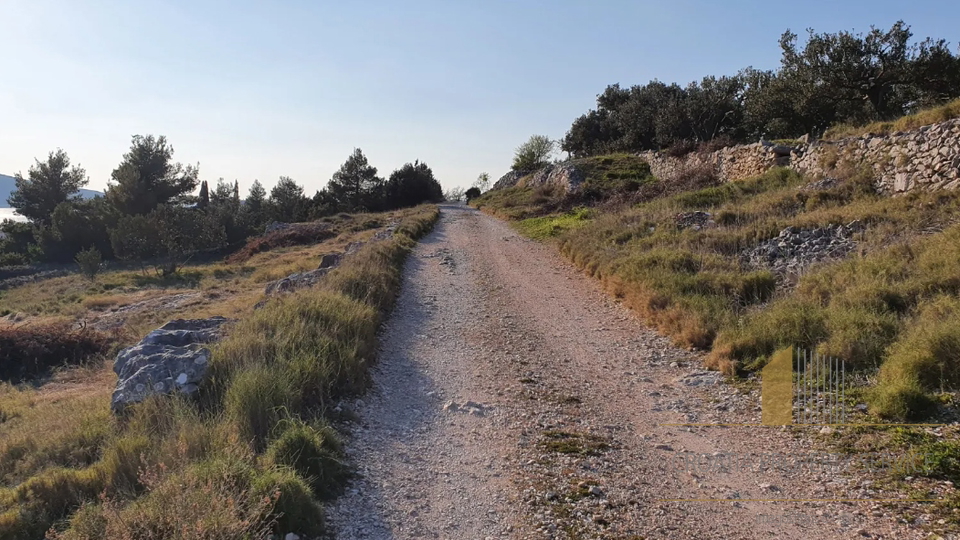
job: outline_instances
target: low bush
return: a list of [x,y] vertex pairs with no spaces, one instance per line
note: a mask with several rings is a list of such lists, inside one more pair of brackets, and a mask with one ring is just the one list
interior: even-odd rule
[[100,271],[102,267],[102,257],[100,251],[93,247],[79,251],[75,258],[82,274],[89,279],[93,280]]
[[111,349],[112,341],[108,335],[89,329],[76,329],[66,324],[51,324],[20,326],[0,326],[0,380],[18,382],[48,375],[54,369],[60,367],[82,365],[102,358]]
[[239,264],[247,261],[256,254],[280,248],[301,245],[312,245],[333,237],[337,234],[333,227],[327,223],[321,222],[292,224],[286,228],[274,231],[251,239],[239,250],[225,260],[230,264]]
[[349,475],[349,467],[343,462],[344,457],[336,433],[332,428],[325,426],[317,428],[298,420],[288,420],[282,426],[281,434],[273,440],[266,452],[267,459],[276,465],[290,467],[308,482],[315,496],[321,499],[331,499],[337,496]]

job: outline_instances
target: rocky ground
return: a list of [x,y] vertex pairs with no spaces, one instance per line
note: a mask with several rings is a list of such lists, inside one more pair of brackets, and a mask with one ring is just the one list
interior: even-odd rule
[[822,262],[842,259],[856,247],[855,236],[864,230],[863,224],[857,220],[846,225],[829,225],[824,227],[805,229],[790,227],[783,229],[778,236],[745,251],[742,256],[751,266],[771,268],[778,276],[790,276],[797,277],[812,265]]
[[928,533],[900,521],[904,504],[839,500],[898,497],[872,488],[869,481],[822,465],[813,441],[822,436],[816,428],[786,428],[736,425],[760,422],[759,398],[755,384],[725,385],[717,374],[702,371],[697,355],[674,347],[597,289],[595,282],[577,273],[549,247],[520,237],[503,222],[461,206],[448,205],[435,231],[421,242],[407,264],[401,298],[382,335],[382,349],[371,392],[361,400],[344,404],[348,453],[360,473],[344,495],[328,507],[331,534],[342,539],[427,538],[829,538],[927,538]]

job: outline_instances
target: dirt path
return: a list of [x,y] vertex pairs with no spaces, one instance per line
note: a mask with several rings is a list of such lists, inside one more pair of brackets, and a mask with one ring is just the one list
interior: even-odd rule
[[[893,510],[872,502],[766,502],[753,499],[882,498],[869,485],[823,468],[790,466],[808,455],[813,431],[795,436],[776,428],[662,426],[669,423],[758,422],[760,413],[757,393],[718,383],[716,375],[699,371],[699,360],[644,327],[632,314],[601,293],[593,281],[577,273],[550,247],[522,238],[502,222],[467,208],[448,204],[435,231],[421,242],[406,267],[402,294],[382,336],[382,350],[371,393],[361,401],[346,405],[359,419],[348,426],[347,450],[361,472],[347,493],[327,509],[332,531],[340,539],[419,538],[926,538],[922,532],[897,523]],[[664,499],[710,499],[702,502],[677,502]]]

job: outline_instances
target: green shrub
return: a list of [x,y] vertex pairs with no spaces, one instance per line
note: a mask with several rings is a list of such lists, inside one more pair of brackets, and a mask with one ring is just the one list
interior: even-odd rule
[[315,496],[324,499],[331,499],[339,494],[349,471],[343,460],[341,448],[334,431],[329,426],[318,429],[299,421],[289,421],[279,437],[272,441],[266,452],[267,459],[276,465],[292,467],[304,479],[308,482]]
[[18,266],[27,264],[29,262],[26,255],[19,253],[4,253],[0,252],[0,268],[7,266]]
[[271,496],[275,498],[272,516],[275,520],[274,529],[277,533],[284,534],[291,531],[316,537],[323,533],[324,513],[322,506],[316,501],[307,483],[291,469],[272,468],[260,473],[252,480],[252,492],[261,498]]
[[721,365],[730,360],[742,362],[741,366],[747,369],[761,369],[774,352],[784,347],[793,346],[804,348],[811,348],[822,341],[827,334],[826,314],[821,306],[794,298],[788,298],[773,303],[769,307],[746,318],[739,327],[727,330],[718,335],[713,352],[708,362],[715,365]]
[[75,258],[82,274],[92,281],[102,268],[102,259],[100,251],[93,246],[87,249],[79,251]]

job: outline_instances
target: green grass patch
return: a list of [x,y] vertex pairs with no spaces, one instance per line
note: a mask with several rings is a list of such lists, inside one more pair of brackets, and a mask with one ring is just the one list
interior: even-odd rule
[[589,455],[593,456],[601,454],[611,448],[611,444],[603,438],[595,435],[576,433],[558,430],[547,430],[542,433],[542,439],[539,445],[545,450],[562,454],[579,455]]
[[517,222],[516,226],[521,233],[528,237],[539,240],[557,237],[562,233],[584,225],[590,219],[591,211],[585,208],[581,208],[571,213],[552,216],[547,216],[534,218],[530,218]]

